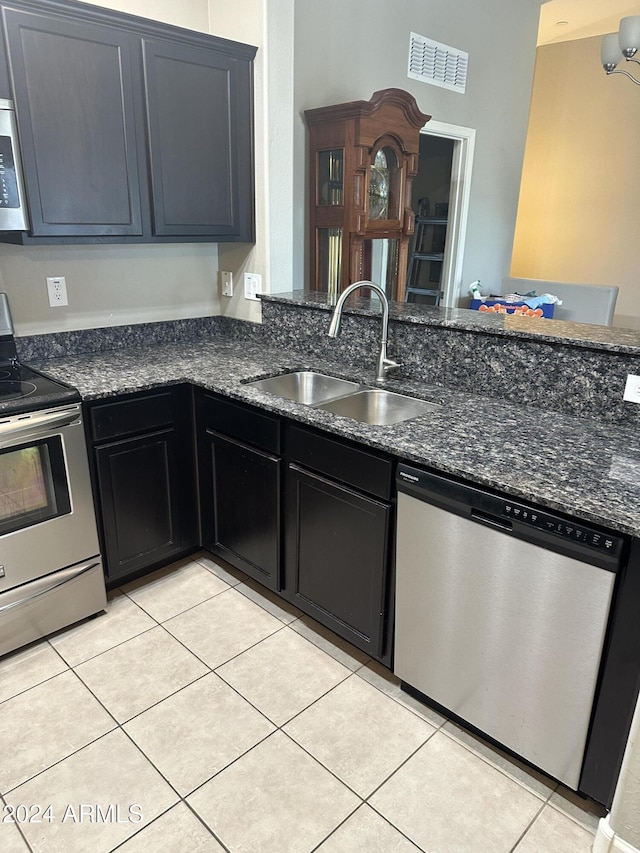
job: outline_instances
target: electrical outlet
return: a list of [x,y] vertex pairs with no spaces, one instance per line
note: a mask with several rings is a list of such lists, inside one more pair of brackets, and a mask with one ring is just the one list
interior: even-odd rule
[[625,388],[623,396],[623,400],[640,404],[640,376],[631,374],[628,373]]
[[222,296],[233,297],[233,279],[232,272],[228,271],[220,271],[220,274],[222,286]]
[[262,292],[262,277],[260,274],[248,273],[244,273],[244,299],[257,300],[257,294]]
[[55,277],[47,277],[46,280],[50,307],[56,307],[67,306],[68,302],[66,286],[66,280],[64,276],[59,276]]

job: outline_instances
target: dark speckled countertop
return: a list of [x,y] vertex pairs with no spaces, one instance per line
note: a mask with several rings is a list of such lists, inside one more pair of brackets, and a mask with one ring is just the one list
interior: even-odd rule
[[[569,346],[586,347],[612,352],[640,354],[640,332],[632,329],[557,320],[550,320],[514,315],[488,313],[462,308],[449,308],[407,303],[390,302],[390,319],[409,324],[461,330],[524,340],[555,342]],[[261,295],[262,301],[301,306],[308,309],[332,311],[337,297],[324,293],[299,290],[286,293],[266,294]],[[376,316],[380,311],[376,301],[358,296],[357,292],[349,298],[347,304],[352,312],[367,316]]]
[[234,340],[213,337],[192,342],[128,348],[30,362],[36,367],[78,388],[85,400],[187,381],[392,454],[409,461],[445,472],[625,533],[640,536],[640,438],[637,428],[570,416],[413,381],[389,380],[387,387],[443,404],[435,412],[392,426],[370,426],[271,395],[243,383],[294,368],[308,368],[373,384],[373,373],[365,372],[355,375],[346,368],[291,351],[271,348],[258,340]]

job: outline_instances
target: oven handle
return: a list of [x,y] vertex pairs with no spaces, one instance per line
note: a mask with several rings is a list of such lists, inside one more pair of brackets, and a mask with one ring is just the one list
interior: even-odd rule
[[0,440],[31,435],[35,436],[50,431],[52,427],[60,427],[68,425],[80,418],[80,410],[77,406],[71,409],[67,408],[61,411],[51,411],[26,417],[22,420],[13,420],[0,424]]
[[[96,567],[100,565],[100,560],[87,563],[79,567],[56,572],[56,581],[30,595],[0,607],[0,616],[15,608],[25,605],[49,593],[68,582],[77,578],[87,573]],[[3,597],[0,592],[0,599]],[[64,576],[60,577],[61,573]]]

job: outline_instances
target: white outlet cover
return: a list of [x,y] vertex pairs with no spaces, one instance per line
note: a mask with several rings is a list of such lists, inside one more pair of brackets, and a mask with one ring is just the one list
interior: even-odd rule
[[640,375],[627,374],[627,378],[623,396],[623,400],[629,402],[640,403]]
[[68,302],[66,284],[66,278],[63,276],[54,276],[52,277],[47,277],[46,280],[49,302],[50,307],[60,307],[67,306]]

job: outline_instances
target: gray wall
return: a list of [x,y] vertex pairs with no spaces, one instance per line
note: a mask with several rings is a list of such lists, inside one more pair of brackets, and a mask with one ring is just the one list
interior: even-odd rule
[[[407,0],[393,4],[379,0],[322,0],[295,0],[294,83],[294,203],[297,213],[294,226],[294,281],[305,281],[308,274],[304,248],[306,241],[306,189],[307,183],[305,109],[370,97],[374,91],[392,86],[412,92],[420,109],[438,121],[475,128],[477,132],[463,281],[479,279],[488,286],[497,285],[509,271],[531,90],[540,4],[539,0],[483,0],[482,4],[461,0]],[[412,31],[470,53],[467,89],[463,95],[407,78],[409,36]]]

